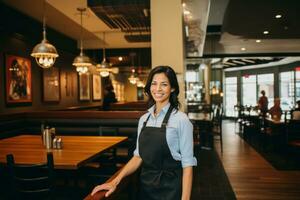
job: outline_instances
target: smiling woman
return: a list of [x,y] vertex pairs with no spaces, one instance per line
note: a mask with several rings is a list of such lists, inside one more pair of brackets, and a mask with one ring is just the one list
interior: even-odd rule
[[106,197],[113,193],[123,178],[133,173],[139,168],[141,168],[139,183],[139,190],[138,199],[160,199],[163,197],[168,200],[190,199],[191,194],[193,171],[193,167],[198,164],[193,152],[193,127],[186,114],[178,110],[179,106],[178,96],[179,92],[179,87],[176,75],[173,69],[168,66],[157,66],[150,73],[145,87],[145,91],[149,98],[149,111],[140,118],[138,128],[138,137],[133,157],[113,180],[104,184],[96,186],[92,192],[92,195],[101,190],[108,190]]

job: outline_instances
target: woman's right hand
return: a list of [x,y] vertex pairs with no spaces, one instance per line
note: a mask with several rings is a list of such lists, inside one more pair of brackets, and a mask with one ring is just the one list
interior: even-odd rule
[[107,197],[113,193],[116,189],[117,185],[117,182],[116,181],[112,181],[107,183],[106,183],[99,185],[98,185],[93,189],[91,194],[92,196],[96,193],[102,190],[107,190],[106,194],[105,192],[105,197]]

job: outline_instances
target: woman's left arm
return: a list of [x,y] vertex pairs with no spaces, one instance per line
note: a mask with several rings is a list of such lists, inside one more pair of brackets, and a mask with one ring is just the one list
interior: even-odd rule
[[182,196],[181,200],[190,200],[192,186],[193,174],[193,168],[194,167],[191,166],[183,168],[182,185]]
[[193,145],[193,126],[186,115],[183,115],[181,120],[180,120],[178,132],[179,134],[179,148],[181,155],[181,162],[183,170],[182,181],[182,200],[189,200],[191,195],[192,186],[193,172],[193,166],[197,166],[197,161],[195,157],[194,158]]

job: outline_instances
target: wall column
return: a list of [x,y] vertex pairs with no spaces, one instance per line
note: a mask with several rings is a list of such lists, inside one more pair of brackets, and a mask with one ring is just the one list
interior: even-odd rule
[[181,110],[185,110],[186,105],[185,96],[185,90],[184,77],[185,73],[184,60],[184,53],[183,30],[183,25],[182,0],[151,0],[151,44],[152,64],[152,68],[159,65],[168,65],[172,67],[176,72],[179,83],[180,89],[179,100],[182,105]]

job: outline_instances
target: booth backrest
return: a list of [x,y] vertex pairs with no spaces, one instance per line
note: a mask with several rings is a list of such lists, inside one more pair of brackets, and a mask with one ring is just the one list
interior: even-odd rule
[[4,114],[0,115],[0,139],[13,136],[17,134],[41,134],[41,124],[47,125],[55,128],[58,135],[107,135],[124,135],[135,139],[137,130],[139,117],[145,112],[131,111],[44,111],[42,112],[32,112],[13,114]]
[[110,110],[119,111],[143,111],[147,110],[147,102],[142,101],[140,102],[120,102],[114,103],[110,105]]

